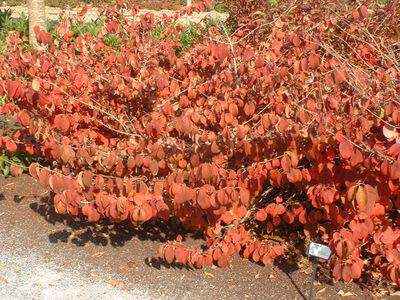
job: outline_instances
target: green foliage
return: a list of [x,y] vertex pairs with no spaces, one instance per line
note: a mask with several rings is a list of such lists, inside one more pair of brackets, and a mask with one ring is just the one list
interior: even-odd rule
[[281,0],[269,0],[269,4],[273,6],[273,5],[277,5],[280,1]]
[[215,10],[216,11],[222,13],[228,12],[228,8],[222,3],[217,3],[214,8]]
[[8,10],[0,10],[0,29],[6,21],[11,17],[12,13],[10,9],[6,9]]
[[101,19],[96,20],[96,21],[88,23],[78,23],[74,24],[71,26],[71,30],[74,31],[75,35],[76,36],[80,35],[84,36],[87,32],[89,35],[96,36],[104,25],[104,21]]
[[[191,24],[188,24],[180,33],[179,31],[178,37],[181,44],[180,46],[175,48],[176,52],[179,53],[186,51],[190,48],[197,42],[199,41],[201,36],[200,33],[200,29],[195,26]],[[162,24],[164,25],[157,26],[155,30],[150,32],[149,35],[150,36],[160,41],[163,39],[165,31],[168,29],[168,25]],[[174,27],[178,24],[176,22],[169,25],[173,27]]]
[[121,46],[121,43],[119,41],[120,36],[117,34],[107,34],[104,38],[103,40],[105,44],[117,50],[119,50]]
[[[75,0],[45,0],[45,4],[46,6],[57,7],[65,8],[67,6],[74,7],[78,5],[78,4],[83,1]],[[26,0],[5,0],[5,4],[9,6],[17,6],[26,4]],[[85,2],[92,3],[96,1],[86,0]]]
[[4,95],[0,97],[0,105],[4,105],[6,102],[6,95]]
[[196,26],[191,25],[187,25],[189,26],[186,26],[184,31],[181,31],[178,35],[178,37],[181,43],[181,45],[178,50],[178,52],[186,51],[187,50],[191,47],[199,40],[199,36],[198,32],[195,27]]
[[20,17],[16,18],[11,17],[11,12],[7,10],[4,10],[0,12],[0,49],[5,47],[6,40],[7,36],[10,31],[14,31],[19,32],[21,37],[28,37],[29,28],[28,25],[28,20],[26,15],[22,14]]
[[[31,156],[26,153],[13,152],[7,151],[2,151],[0,157],[0,173],[4,176],[8,176],[12,170],[11,166],[18,167],[24,169],[30,164],[32,160]],[[13,120],[8,118],[4,115],[0,115],[0,136],[12,136],[15,132],[24,128]],[[0,106],[6,104],[8,98],[6,94],[0,97]]]
[[0,156],[0,170],[4,176],[8,176],[10,170],[10,166],[8,158],[5,154],[4,154]]
[[8,176],[10,173],[11,167],[12,165],[23,169],[26,169],[28,164],[29,164],[31,159],[27,157],[21,159],[15,154],[2,154],[0,157],[0,170],[3,175],[4,176]]

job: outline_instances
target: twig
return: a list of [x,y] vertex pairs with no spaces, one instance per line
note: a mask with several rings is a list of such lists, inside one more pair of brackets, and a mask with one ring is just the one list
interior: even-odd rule
[[235,53],[233,46],[232,41],[225,27],[221,21],[220,24],[224,32],[225,36],[228,41],[232,55],[234,70],[235,80],[235,84],[237,87],[239,82],[238,79],[238,70],[236,58]]

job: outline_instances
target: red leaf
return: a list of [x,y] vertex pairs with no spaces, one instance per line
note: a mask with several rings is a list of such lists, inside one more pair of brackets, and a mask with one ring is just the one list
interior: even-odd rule
[[151,160],[149,167],[150,171],[154,177],[155,176],[158,174],[159,170],[158,162],[155,160]]
[[334,71],[334,77],[336,84],[340,84],[344,82],[345,80],[346,82],[346,74],[345,70],[342,69],[338,69]]
[[8,151],[12,152],[16,152],[18,147],[17,148],[17,144],[13,141],[6,141],[5,146]]
[[362,270],[358,264],[355,263],[351,265],[351,271],[352,277],[353,279],[357,279],[361,277],[361,274]]
[[38,173],[39,182],[42,186],[43,187],[47,188],[48,186],[48,181],[50,176],[50,172],[46,169],[41,169]]
[[54,199],[55,211],[60,214],[65,214],[67,212],[66,207],[65,199],[62,195],[56,194],[54,197]]
[[310,55],[308,59],[308,64],[309,68],[314,69],[315,69],[319,66],[320,62],[318,55],[317,55],[313,53],[313,54]]
[[214,260],[217,261],[221,258],[222,254],[222,252],[220,248],[216,248],[215,250],[214,248],[213,254],[213,256],[212,254]]
[[364,159],[362,153],[357,149],[355,149],[355,150],[351,156],[350,161],[351,166],[353,167],[363,162]]
[[342,277],[342,266],[340,262],[338,260],[335,264],[333,271],[333,276],[335,281],[339,281]]
[[28,113],[27,114],[26,110],[22,110],[18,115],[19,121],[23,127],[24,125],[25,127],[30,125],[30,117]]
[[10,174],[13,176],[18,176],[22,174],[23,173],[23,169],[20,167],[15,165],[11,165],[10,168]]
[[389,168],[390,176],[391,179],[396,180],[400,178],[400,163],[399,161],[395,161]]
[[197,196],[197,202],[200,207],[205,210],[211,207],[210,201],[208,200],[208,196],[205,190],[204,189],[200,189]]
[[291,159],[287,156],[285,155],[281,160],[281,165],[283,169],[285,172],[289,172],[291,168]]
[[29,173],[33,178],[37,179],[38,177],[38,171],[37,164],[31,164],[29,167]]
[[7,92],[9,97],[13,99],[19,99],[23,97],[24,95],[24,89],[22,85],[19,80],[15,80],[7,83]]
[[96,222],[100,219],[100,215],[95,208],[92,207],[89,211],[88,216],[88,221],[91,222]]
[[345,264],[342,269],[342,277],[345,282],[349,282],[352,278],[352,271],[351,267],[347,264]]
[[351,156],[353,152],[353,147],[349,141],[345,140],[343,140],[339,145],[339,151],[341,156],[345,159],[349,159]]
[[243,205],[247,206],[250,200],[250,194],[249,190],[245,188],[241,188],[239,192],[240,196],[240,200]]
[[51,175],[49,178],[49,185],[50,187],[55,193],[60,194],[64,191],[65,187],[64,179],[61,176],[57,175]]
[[252,59],[253,59],[254,55],[254,51],[251,49],[247,48],[244,53],[243,57],[244,61],[248,62],[249,61]]
[[363,18],[367,18],[368,16],[368,11],[366,6],[364,5],[363,4],[360,8],[360,13]]
[[280,256],[284,254],[285,250],[285,248],[281,245],[277,245],[273,247],[272,251],[274,252],[275,256]]
[[262,261],[265,266],[269,266],[272,265],[272,261],[270,256],[267,254],[266,254],[262,257]]
[[388,153],[391,156],[395,158],[400,154],[400,143],[396,143],[394,144],[389,148]]
[[229,262],[227,255],[224,254],[223,253],[217,262],[218,266],[222,268],[228,267],[230,263]]
[[221,218],[224,223],[228,225],[232,223],[233,219],[233,218],[230,212],[228,211],[227,211],[221,215]]
[[256,214],[256,220],[261,221],[259,222],[264,222],[267,218],[267,214],[265,210],[263,209],[259,210]]
[[253,253],[252,256],[253,261],[255,262],[259,262],[260,258],[259,252],[257,248]]
[[62,114],[59,114],[58,116],[57,114],[54,120],[54,125],[55,125],[57,129],[61,130],[63,133],[67,133],[70,127],[70,123],[69,119],[66,115]]
[[163,245],[159,245],[158,250],[158,257],[161,259],[165,258],[164,257],[164,247]]
[[177,263],[186,264],[188,260],[189,254],[189,253],[185,248],[181,247],[177,247],[175,250],[175,256]]
[[247,102],[244,107],[244,111],[247,116],[253,116],[253,115],[255,111],[255,106],[253,102]]
[[300,213],[298,217],[299,218],[299,222],[303,224],[303,225],[307,223],[307,213],[305,209],[303,209]]
[[358,21],[360,19],[360,15],[358,11],[359,10],[355,10],[353,13],[353,16],[356,21]]
[[381,238],[382,243],[384,243],[386,245],[392,245],[394,242],[396,238],[396,236],[391,226],[388,226],[386,230],[382,233]]
[[164,252],[164,256],[166,260],[169,264],[172,264],[174,260],[175,256],[174,253],[174,249],[173,247],[168,245],[167,247],[166,245]]
[[147,184],[143,181],[141,180],[139,183],[139,185],[138,192],[143,194],[147,194],[148,192],[148,188]]

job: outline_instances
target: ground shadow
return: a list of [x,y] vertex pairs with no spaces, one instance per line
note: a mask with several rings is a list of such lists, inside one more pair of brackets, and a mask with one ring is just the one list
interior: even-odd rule
[[61,215],[56,213],[52,201],[51,197],[47,196],[39,199],[29,205],[32,210],[40,215],[48,222],[54,225],[59,224],[63,224],[65,228],[61,229],[50,234],[48,238],[51,243],[57,243],[61,242],[66,243],[70,242],[78,246],[84,246],[89,243],[101,246],[105,246],[110,245],[114,247],[120,247],[132,239],[136,238],[142,241],[147,240],[164,243],[170,240],[174,240],[179,235],[183,236],[183,240],[188,238],[195,239],[201,239],[200,235],[186,231],[175,222],[171,221],[167,222],[155,221],[143,224],[141,227],[133,227],[128,221],[119,223],[111,222],[106,220],[94,223],[90,223],[83,217],[75,217],[68,215]]
[[302,298],[302,299],[306,300],[307,298],[304,294],[303,292],[293,279],[291,275],[294,272],[300,269],[297,263],[293,262],[289,262],[286,260],[276,260],[275,263],[276,267],[277,267],[284,273],[285,273],[288,278],[292,284],[293,286]]
[[155,268],[159,270],[163,268],[170,269],[177,269],[194,270],[194,268],[188,265],[185,265],[173,262],[172,264],[167,263],[166,261],[159,258],[155,258],[154,257],[150,258],[147,258],[144,260],[145,264],[151,267]]

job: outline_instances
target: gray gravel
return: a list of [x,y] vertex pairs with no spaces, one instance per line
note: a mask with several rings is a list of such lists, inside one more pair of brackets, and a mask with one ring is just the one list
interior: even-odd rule
[[[209,267],[201,270],[195,270],[165,265],[154,259],[159,243],[165,243],[166,234],[172,231],[166,226],[152,227],[143,230],[114,226],[107,228],[80,222],[56,214],[46,191],[28,176],[24,175],[20,177],[3,179],[0,175],[0,299],[142,299],[230,299],[305,299],[311,274],[311,265],[307,259],[303,259],[300,265],[286,262],[276,267],[263,267],[237,257],[233,261],[230,269],[221,269]],[[332,283],[328,278],[315,286],[316,299],[340,299],[340,293],[350,293],[354,296],[345,299],[371,299],[371,294],[356,284]],[[185,243],[192,246],[201,242],[189,234],[184,235]]]
[[[42,258],[35,256],[35,249],[24,249],[15,244],[15,240],[11,240],[4,241],[4,236],[2,236],[2,242],[0,258],[0,299],[70,299],[74,298],[83,299],[93,299],[98,297],[112,299],[165,299],[147,291],[145,288],[136,286],[125,290],[115,287],[106,281],[111,280],[112,283],[119,282],[119,278],[106,273],[101,279],[93,274],[99,274],[104,271],[98,270],[92,270],[93,276],[85,276],[85,266],[77,265],[74,269],[61,267],[53,262],[47,262]],[[9,242],[13,242],[10,246]],[[13,251],[17,248],[17,252]]]
[[[194,23],[197,24],[202,22],[207,19],[222,21],[222,22],[227,20],[229,16],[227,13],[222,13],[214,11],[208,12],[194,12],[190,15],[184,15],[179,17],[178,22],[184,24]],[[46,6],[45,10],[46,18],[49,20],[54,21],[58,20],[62,10],[67,15],[76,15],[78,11],[77,9],[69,9],[63,10],[59,8]],[[177,12],[170,10],[159,10],[159,11],[144,9],[140,9],[137,14],[136,20],[140,20],[139,16],[149,13],[153,13],[157,19],[158,18],[164,15],[172,16]],[[19,17],[23,14],[27,17],[28,11],[27,5],[19,6],[0,6],[0,10],[4,10],[9,9],[12,11],[12,17]],[[97,9],[93,7],[89,9],[84,17],[84,22],[92,22],[99,17],[99,13]],[[132,17],[130,11],[125,11],[124,15],[128,18]]]

